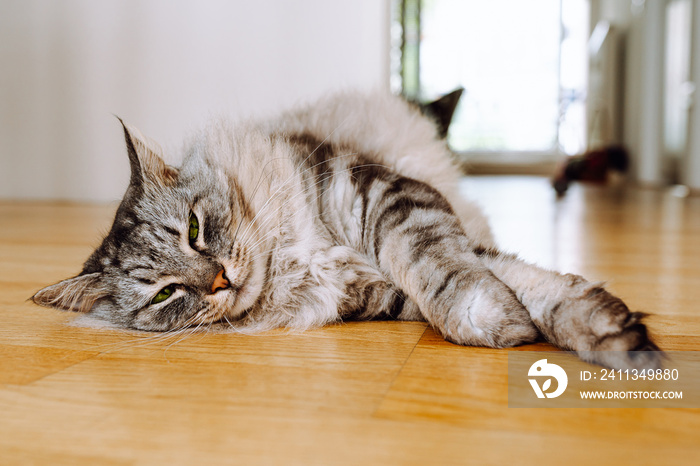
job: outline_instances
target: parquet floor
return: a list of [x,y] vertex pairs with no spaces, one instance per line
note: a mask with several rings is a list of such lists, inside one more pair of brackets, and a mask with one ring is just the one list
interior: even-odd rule
[[[347,323],[298,334],[275,332],[262,335],[200,334],[181,339],[68,326],[73,315],[36,307],[26,299],[41,287],[75,273],[109,226],[114,206],[18,203],[0,201],[0,464],[561,464],[700,464],[700,409],[525,409],[507,408],[507,350],[460,347],[444,342],[423,324],[394,322]],[[557,203],[545,179],[524,177],[478,177],[465,180],[463,187],[491,213],[493,227],[502,246],[542,265],[604,281],[633,308],[654,314],[647,321],[661,348],[700,351],[700,198],[675,198],[663,192],[575,186],[565,199]],[[540,343],[517,350],[552,349]]]

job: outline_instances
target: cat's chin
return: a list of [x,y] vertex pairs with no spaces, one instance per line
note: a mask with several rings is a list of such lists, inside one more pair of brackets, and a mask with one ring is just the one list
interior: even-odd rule
[[261,291],[261,286],[255,286],[253,277],[249,276],[238,290],[236,297],[236,301],[233,307],[229,313],[233,317],[237,318],[244,312],[255,304]]
[[228,311],[223,314],[230,319],[239,319],[246,311],[253,307],[258,300],[262,292],[265,279],[265,270],[260,263],[253,262],[248,269],[242,284],[237,288],[235,296],[235,301]]

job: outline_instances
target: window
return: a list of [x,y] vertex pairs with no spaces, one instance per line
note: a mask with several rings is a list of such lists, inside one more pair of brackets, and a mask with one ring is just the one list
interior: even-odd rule
[[466,153],[485,152],[532,154],[578,153],[586,148],[585,98],[589,17],[587,0],[400,0],[395,5],[395,20],[392,35],[394,41],[392,87],[410,98],[428,100],[462,86],[465,90],[453,121],[448,139],[453,150]]

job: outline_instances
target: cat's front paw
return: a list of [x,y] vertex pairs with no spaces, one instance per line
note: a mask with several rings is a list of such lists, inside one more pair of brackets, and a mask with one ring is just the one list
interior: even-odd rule
[[618,369],[655,369],[660,367],[663,353],[650,337],[646,326],[641,322],[645,314],[637,312],[631,312],[623,301],[599,286],[589,284],[588,288],[582,296],[564,301],[561,306],[579,317],[568,324],[581,329],[580,333],[573,338],[573,348],[583,360]]
[[509,347],[534,341],[538,338],[538,332],[527,311],[516,297],[512,290],[488,271],[470,274],[466,282],[474,285],[457,291],[447,308],[444,317],[444,323],[440,329],[447,340],[462,345],[497,347]]

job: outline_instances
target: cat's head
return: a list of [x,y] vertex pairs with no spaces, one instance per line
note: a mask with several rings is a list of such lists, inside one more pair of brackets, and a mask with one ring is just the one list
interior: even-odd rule
[[[182,167],[178,169],[164,164],[159,146],[143,136],[135,128],[123,124],[131,170],[130,184],[116,214],[112,228],[101,244],[86,261],[80,274],[43,289],[31,297],[36,304],[72,311],[84,312],[126,328],[162,331],[236,318],[255,302],[262,288],[262,277],[253,244],[243,244],[235,240],[236,233],[247,229],[253,220],[251,212],[230,179],[208,154],[189,154]],[[194,145],[190,152],[206,151],[206,145]]]

